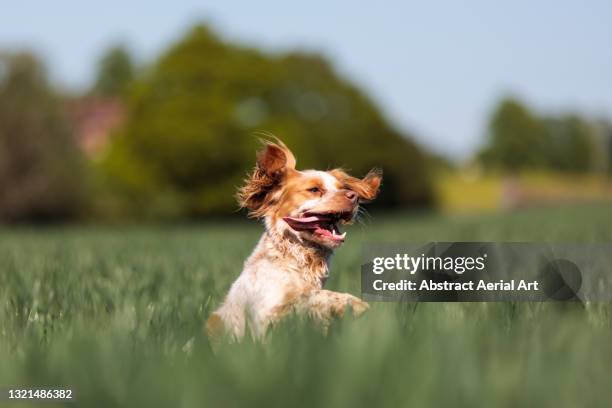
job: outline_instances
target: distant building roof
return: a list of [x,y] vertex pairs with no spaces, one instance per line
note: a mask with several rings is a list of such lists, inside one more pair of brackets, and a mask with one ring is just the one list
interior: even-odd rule
[[87,156],[94,156],[102,150],[108,142],[112,131],[117,127],[122,124],[125,118],[125,108],[120,99],[116,98],[89,96],[85,96],[68,101],[67,106],[67,114],[74,127],[75,132],[78,145],[84,152]]

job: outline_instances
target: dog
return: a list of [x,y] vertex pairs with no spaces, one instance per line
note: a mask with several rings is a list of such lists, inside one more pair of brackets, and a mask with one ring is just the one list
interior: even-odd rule
[[382,179],[382,171],[374,168],[362,179],[354,178],[341,169],[326,171],[311,170],[297,171],[295,157],[283,142],[276,140],[264,142],[264,149],[257,154],[256,166],[237,195],[239,205],[249,210],[249,216],[264,220],[265,230],[254,250],[245,262],[242,272],[232,285],[223,303],[207,320],[206,331],[211,339],[227,336],[236,341],[243,339],[247,325],[254,339],[263,339],[269,327],[293,311],[307,315],[327,328],[334,318],[343,316],[349,306],[356,317],[370,308],[367,303],[352,295],[322,289],[329,274],[330,255],[346,240],[346,232],[340,233],[339,225],[350,223],[357,214],[360,203],[371,201],[377,196]]

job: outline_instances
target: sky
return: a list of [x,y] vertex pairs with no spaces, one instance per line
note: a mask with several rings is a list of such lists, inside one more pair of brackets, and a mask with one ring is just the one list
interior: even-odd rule
[[397,128],[412,135],[430,150],[458,160],[466,159],[481,146],[485,137],[488,118],[499,99],[509,95],[517,96],[541,113],[550,114],[574,111],[593,117],[612,117],[612,1],[530,1],[496,2],[477,0],[465,2],[449,1],[393,1],[371,2],[311,0],[307,2],[226,0],[217,2],[180,0],[170,2],[120,1],[89,2],[60,0],[39,2],[25,0],[6,4],[0,12],[0,49],[30,48],[42,55],[54,79],[66,87],[77,90],[88,86],[92,81],[97,60],[104,49],[118,42],[126,43],[142,63],[151,61],[196,22],[208,23],[224,38],[275,52],[299,48],[322,53],[332,61],[337,69],[364,89]]

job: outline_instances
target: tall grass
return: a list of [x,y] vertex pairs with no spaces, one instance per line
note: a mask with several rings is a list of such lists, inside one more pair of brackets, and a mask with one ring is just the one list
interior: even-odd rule
[[[260,227],[254,224],[213,224],[188,227],[79,227],[0,230],[0,386],[39,386],[73,388],[78,406],[94,407],[311,406],[609,406],[612,402],[611,373],[612,359],[612,308],[607,305],[590,305],[586,310],[560,309],[548,304],[375,304],[363,318],[340,321],[326,337],[300,319],[291,319],[275,329],[264,346],[247,342],[225,346],[214,355],[202,330],[203,321],[222,297],[258,238]],[[506,215],[464,218],[406,215],[378,216],[350,229],[347,243],[334,257],[329,289],[359,293],[360,244],[367,241],[490,240],[517,241],[612,241],[612,209],[601,207],[537,210]],[[14,406],[41,406],[38,402]]]

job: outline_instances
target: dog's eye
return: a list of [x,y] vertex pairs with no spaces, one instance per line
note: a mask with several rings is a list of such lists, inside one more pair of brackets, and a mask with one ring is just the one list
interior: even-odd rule
[[317,187],[311,187],[313,188],[309,188],[307,191],[314,193],[319,193],[321,190]]

